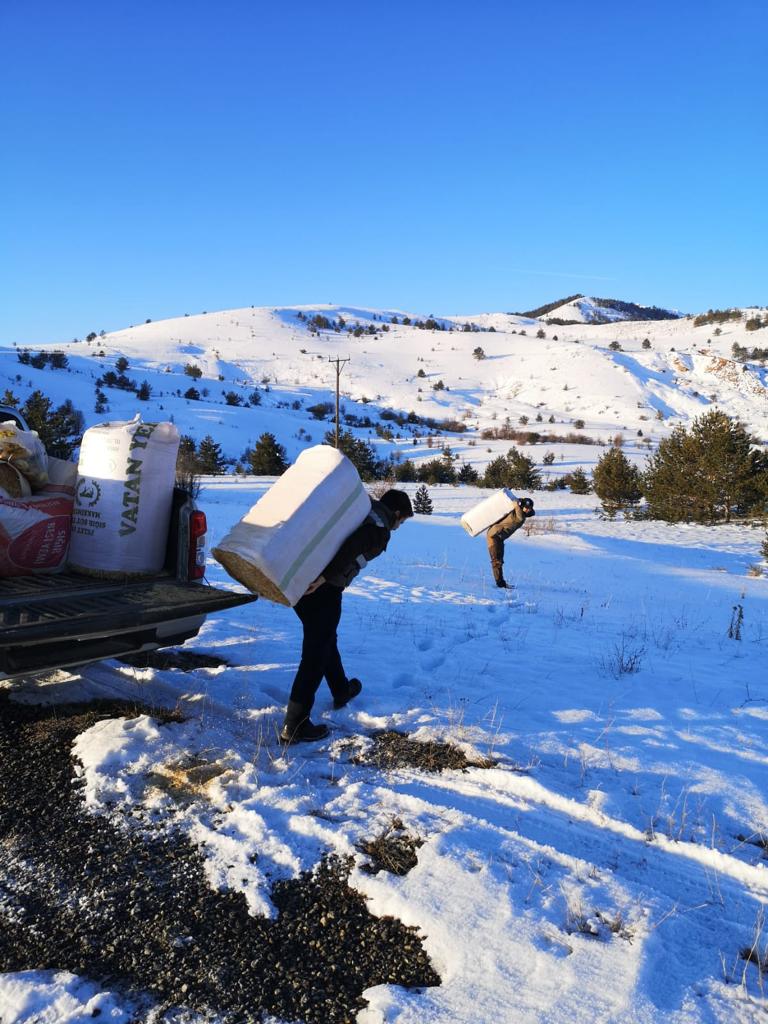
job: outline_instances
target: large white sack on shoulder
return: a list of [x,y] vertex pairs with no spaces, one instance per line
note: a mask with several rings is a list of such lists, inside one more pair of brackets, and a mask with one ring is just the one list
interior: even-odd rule
[[327,445],[318,445],[304,450],[295,462],[211,551],[214,556],[234,578],[253,591],[277,603],[294,606],[310,584],[323,570],[345,540],[363,521],[370,512],[370,499],[353,464],[339,451]]
[[138,414],[133,420],[109,422],[90,427],[83,436],[79,460],[69,564],[75,570],[99,575],[154,574],[161,570],[164,562],[175,478],[175,468],[180,438],[177,428],[170,422],[143,423]]
[[477,536],[509,513],[517,500],[516,494],[507,489],[501,489],[475,506],[462,516],[460,521],[465,530],[473,537]]

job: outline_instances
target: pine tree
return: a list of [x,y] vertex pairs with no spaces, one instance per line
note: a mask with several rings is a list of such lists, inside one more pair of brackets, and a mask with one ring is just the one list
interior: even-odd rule
[[426,515],[431,515],[433,512],[433,504],[430,497],[428,489],[424,483],[415,491],[413,505],[413,509],[415,513]]
[[[376,458],[374,450],[367,442],[357,439],[349,430],[340,430],[339,435],[339,449],[355,466],[362,480],[369,481],[376,479]],[[331,446],[335,446],[335,432],[328,431],[324,439],[325,443]]]
[[178,455],[177,464],[180,462],[188,463],[190,460],[197,459],[198,453],[198,446],[194,437],[189,434],[182,434],[179,440],[178,449]]
[[491,488],[504,488],[530,490],[535,490],[541,488],[541,477],[533,460],[511,447],[506,456],[499,456],[489,464],[483,478],[483,486]]
[[647,461],[644,477],[644,490],[650,514],[654,518],[675,522],[714,522],[721,518],[728,522],[734,513],[743,514],[763,504],[768,493],[768,458],[752,446],[752,440],[742,425],[718,410],[713,410],[694,420],[690,432],[682,426],[675,427],[669,437],[661,441],[657,450]]
[[566,475],[565,479],[573,494],[585,495],[590,493],[591,487],[585,472],[582,467],[578,467],[570,473]]
[[394,477],[396,482],[415,482],[417,479],[417,471],[415,465],[411,459],[406,459],[394,467]]
[[136,392],[138,400],[147,401],[151,396],[151,387],[148,381],[144,380]]
[[49,355],[48,360],[52,369],[66,369],[68,366],[68,357],[62,350],[54,350]]
[[195,440],[189,435],[185,434],[181,436],[175,471],[176,484],[189,492],[194,499],[198,496],[200,489],[200,471],[197,459],[197,448]]
[[253,449],[247,451],[244,460],[248,466],[251,474],[262,476],[280,476],[288,467],[287,454],[283,445],[279,444],[273,434],[266,432],[261,435]]
[[487,488],[497,489],[508,486],[508,473],[509,467],[505,456],[502,455],[497,457],[490,462],[486,468],[483,478],[482,485]]
[[603,509],[610,518],[614,517],[619,510],[635,506],[642,495],[642,486],[638,468],[630,463],[620,448],[611,448],[600,457],[593,472],[594,491],[600,499]]
[[206,435],[201,441],[198,447],[197,454],[197,464],[198,472],[205,474],[218,475],[225,473],[225,460],[222,453],[220,444],[214,441],[211,435]]
[[758,505],[762,505],[767,494],[768,460],[765,454],[752,447],[753,439],[739,421],[730,419],[725,413],[714,410],[694,420],[691,429],[692,440],[699,453],[698,465],[700,488],[700,500],[706,504],[709,519],[722,518],[729,523],[734,513],[743,514]]
[[451,460],[443,457],[433,459],[420,463],[417,469],[417,477],[419,481],[431,484],[451,484],[456,482],[456,473]]
[[51,400],[37,389],[31,394],[20,411],[31,429],[36,430],[48,455],[65,460],[70,459],[75,450],[79,446],[84,428],[84,418],[81,412],[75,409],[72,402],[68,399],[54,411]]
[[19,399],[10,389],[6,389],[5,393],[0,400],[0,405],[15,409],[19,407]]
[[477,483],[479,479],[478,471],[474,469],[471,463],[464,463],[461,467],[458,473],[457,479],[459,483],[472,485]]

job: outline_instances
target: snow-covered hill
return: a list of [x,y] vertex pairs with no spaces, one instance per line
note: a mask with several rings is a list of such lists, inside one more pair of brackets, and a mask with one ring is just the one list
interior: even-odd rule
[[620,300],[597,298],[579,295],[557,306],[546,307],[546,312],[538,315],[538,319],[547,320],[575,321],[579,323],[598,324],[622,321],[644,322],[678,318],[682,315],[678,311],[640,305]]
[[[343,415],[372,423],[354,430],[384,457],[394,452],[417,460],[433,456],[426,436],[437,432],[431,421],[455,421],[466,429],[444,435],[455,454],[479,469],[510,442],[483,439],[482,433],[504,425],[539,432],[546,440],[528,450],[537,462],[546,449],[561,457],[561,464],[593,464],[600,447],[549,443],[545,436],[578,432],[605,442],[621,432],[628,452],[638,458],[676,423],[687,423],[714,405],[742,421],[761,439],[768,438],[768,373],[760,362],[737,363],[731,358],[734,342],[749,349],[768,344],[768,330],[747,332],[744,322],[757,311],[745,310],[740,321],[696,327],[691,317],[659,321],[553,326],[523,316],[500,313],[442,316],[400,311],[325,305],[283,308],[245,308],[150,322],[98,337],[49,347],[65,351],[70,365],[63,371],[20,364],[17,347],[0,347],[0,397],[6,388],[22,401],[38,387],[58,403],[69,397],[84,413],[87,423],[131,417],[138,410],[148,419],[169,418],[198,441],[210,433],[233,461],[266,430],[273,432],[293,457],[306,445],[319,442],[331,425],[331,415],[320,421],[309,409],[334,398],[336,356],[348,360],[341,373]],[[95,412],[96,381],[114,369],[120,356],[128,360],[127,378],[151,386],[151,397],[143,403],[131,392],[104,386],[109,408]],[[401,426],[379,415],[389,409],[412,418]],[[376,426],[393,431],[390,437],[376,435]]]

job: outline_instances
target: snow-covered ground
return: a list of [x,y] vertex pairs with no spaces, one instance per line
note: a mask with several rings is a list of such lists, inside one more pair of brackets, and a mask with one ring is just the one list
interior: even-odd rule
[[[281,752],[274,738],[297,662],[301,628],[291,610],[262,601],[212,617],[188,648],[225,657],[230,665],[191,672],[137,670],[109,661],[46,684],[10,683],[16,700],[66,700],[115,694],[183,708],[187,721],[160,726],[150,718],[102,721],[75,742],[90,808],[122,817],[139,804],[153,809],[157,820],[182,829],[205,850],[211,885],[242,891],[255,914],[272,914],[269,883],[315,865],[326,850],[357,856],[350,883],[368,896],[373,914],[391,914],[420,929],[442,985],[418,992],[383,986],[370,991],[358,1023],[577,1024],[596,1021],[647,1024],[751,1024],[768,1014],[768,1005],[756,966],[739,957],[745,947],[766,954],[763,915],[768,896],[768,680],[765,673],[768,600],[766,578],[750,575],[764,534],[743,526],[704,527],[600,520],[592,497],[540,492],[530,535],[519,532],[506,546],[507,575],[517,588],[506,593],[493,587],[484,540],[467,537],[458,518],[485,494],[473,488],[431,487],[436,513],[409,521],[346,594],[339,642],[348,672],[365,683],[361,697],[337,713],[322,689],[315,714],[332,728],[331,741]],[[52,971],[0,976],[2,1024],[84,1022],[97,1010],[109,1021],[128,1021],[131,1009],[87,980]],[[350,760],[375,730],[388,728],[452,742],[496,761],[496,767],[429,775],[411,768],[384,772]],[[396,817],[423,839],[416,867],[403,877],[364,874],[355,844],[382,831]],[[214,543],[269,485],[264,479],[208,479],[201,497]],[[213,766],[213,780],[178,799],[156,781],[190,757]],[[236,586],[211,559],[207,578],[217,586]]]

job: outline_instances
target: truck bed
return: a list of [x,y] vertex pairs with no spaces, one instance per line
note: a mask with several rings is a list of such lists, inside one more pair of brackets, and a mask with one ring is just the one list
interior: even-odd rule
[[183,583],[168,575],[146,579],[102,580],[68,573],[50,576],[20,577],[0,580],[0,672],[10,674],[39,670],[50,663],[51,645],[66,645],[64,657],[57,659],[61,664],[81,662],[97,652],[99,657],[118,656],[127,650],[137,650],[137,631],[142,632],[147,647],[156,647],[160,630],[164,645],[181,641],[198,630],[187,631],[187,625],[208,614],[255,600],[254,595],[225,591],[198,583]]

